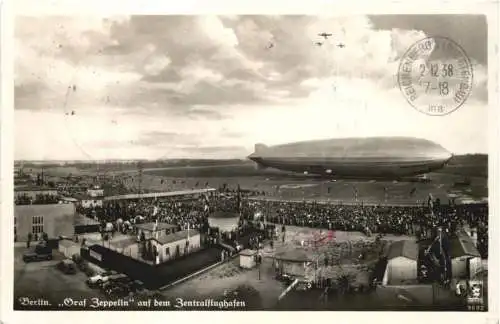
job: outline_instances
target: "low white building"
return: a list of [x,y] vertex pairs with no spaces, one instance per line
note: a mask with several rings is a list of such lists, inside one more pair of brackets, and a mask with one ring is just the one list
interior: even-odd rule
[[98,197],[102,199],[102,198],[104,195],[104,190],[97,186],[95,186],[87,190],[87,195],[91,197]]
[[382,283],[384,285],[399,285],[412,284],[416,282],[418,274],[417,273],[418,268],[417,264],[418,260],[419,248],[417,242],[406,240],[396,241],[390,245],[387,255],[387,264]]
[[250,269],[256,266],[256,258],[257,252],[254,250],[246,249],[242,251],[241,251],[239,255],[240,259],[240,267],[243,268]]
[[196,230],[184,230],[168,234],[160,233],[154,236],[149,239],[153,247],[158,253],[158,259],[156,263],[162,263],[181,256],[197,251],[201,248],[201,244],[200,233]]
[[459,231],[456,237],[450,238],[450,252],[452,277],[456,279],[469,279],[474,277],[476,273],[480,272],[482,269],[482,260],[480,254],[475,246],[472,238],[464,231]]
[[80,250],[81,244],[78,243],[71,240],[68,240],[64,239],[59,241],[59,243],[58,250],[67,258],[72,258],[72,256],[76,254],[80,256]]
[[103,198],[101,197],[94,197],[90,196],[87,194],[82,194],[81,195],[77,195],[73,198],[75,198],[78,200],[78,204],[85,208],[100,207],[104,206],[103,205]]

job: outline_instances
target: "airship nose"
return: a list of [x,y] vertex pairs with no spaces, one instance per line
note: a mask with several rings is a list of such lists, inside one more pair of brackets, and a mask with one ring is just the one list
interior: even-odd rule
[[447,165],[452,158],[453,156],[453,154],[447,151],[445,151],[441,154],[440,155],[440,159],[442,162],[443,166]]
[[454,154],[450,153],[449,158],[445,161],[445,165],[447,165],[453,157],[453,155]]
[[453,156],[453,154],[441,146],[440,146],[433,149],[431,154],[435,160],[439,161],[445,164],[449,162],[449,161]]

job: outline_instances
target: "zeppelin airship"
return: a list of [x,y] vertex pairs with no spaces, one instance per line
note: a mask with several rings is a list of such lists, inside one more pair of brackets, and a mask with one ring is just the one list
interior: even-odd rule
[[345,138],[307,141],[270,146],[255,144],[255,152],[247,157],[257,164],[258,169],[273,168],[285,171],[299,172],[306,174],[318,174],[328,176],[350,177],[361,178],[367,177],[372,178],[398,178],[423,174],[443,168],[453,155],[438,144],[424,139],[408,137],[371,137],[367,138]]

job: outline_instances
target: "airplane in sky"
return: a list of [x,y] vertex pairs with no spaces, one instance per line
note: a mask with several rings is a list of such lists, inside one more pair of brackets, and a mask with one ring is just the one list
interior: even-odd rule
[[328,37],[332,36],[332,35],[331,33],[327,33],[323,32],[324,33],[319,33],[318,36],[324,37],[325,40],[329,38]]

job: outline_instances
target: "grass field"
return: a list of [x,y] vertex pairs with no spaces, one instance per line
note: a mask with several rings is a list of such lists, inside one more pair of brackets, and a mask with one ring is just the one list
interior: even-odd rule
[[[131,192],[137,192],[139,187],[151,191],[173,191],[207,187],[218,188],[224,185],[234,190],[239,186],[243,189],[265,192],[267,196],[272,196],[278,199],[316,199],[336,201],[374,203],[413,204],[427,199],[429,192],[443,201],[448,201],[448,194],[453,192],[464,198],[483,198],[488,196],[487,178],[488,166],[488,155],[464,155],[453,157],[448,166],[436,173],[430,173],[431,183],[418,183],[405,181],[393,182],[394,181],[340,179],[333,181],[316,176],[290,173],[272,169],[256,170],[252,162],[239,160],[181,160],[153,162],[144,162],[142,179],[138,176],[137,165],[132,163],[124,164],[115,163],[97,164],[87,164],[80,168],[76,165],[49,167],[43,170],[45,174],[61,179],[69,175],[93,176],[97,175],[122,178]],[[471,185],[455,187],[455,182],[463,180],[465,176],[471,180]],[[40,165],[30,166],[33,172],[40,171]],[[353,194],[354,186],[358,192],[358,201]],[[387,189],[387,197],[383,188]],[[416,191],[410,195],[414,187]]]
[[[205,177],[222,176],[227,177],[272,176],[303,177],[299,174],[295,175],[273,169],[257,170],[254,167],[254,163],[248,160],[241,160],[237,159],[229,160],[215,160],[178,159],[176,160],[148,161],[141,161],[140,164],[144,171],[149,171],[162,172],[164,176],[175,177]],[[41,172],[42,168],[49,173],[62,176],[66,176],[70,173],[74,175],[105,173],[128,172],[134,173],[138,171],[139,165],[139,161],[133,162],[72,162],[58,164],[49,162],[45,163],[31,163],[25,160],[22,164],[25,171],[34,173]],[[470,154],[468,155],[459,155],[453,156],[446,167],[439,172],[442,173],[447,173],[465,176],[480,177],[487,177],[488,171],[488,156],[483,154]],[[21,162],[17,161],[15,166],[19,168]]]

